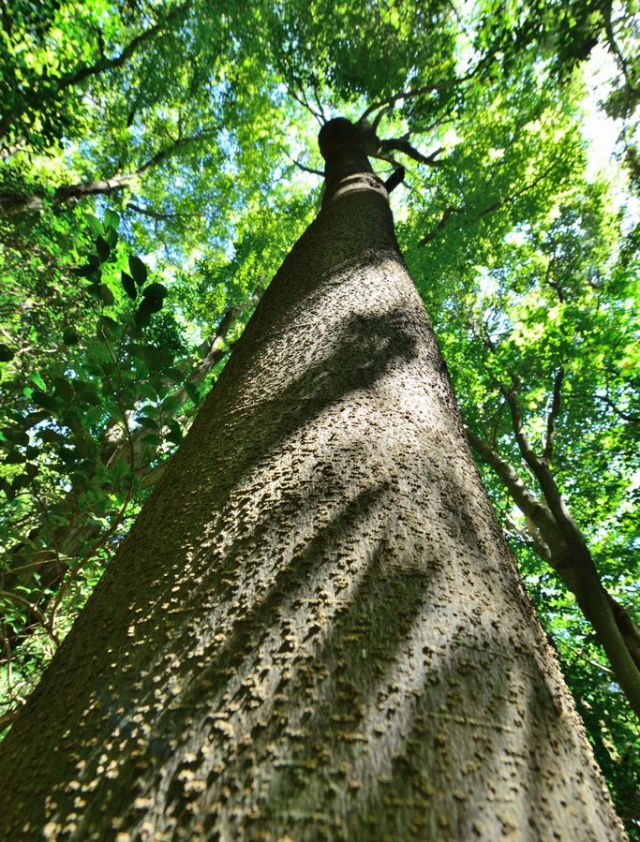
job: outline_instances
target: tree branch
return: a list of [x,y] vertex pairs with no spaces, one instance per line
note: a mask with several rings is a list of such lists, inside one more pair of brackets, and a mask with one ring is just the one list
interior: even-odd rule
[[397,101],[404,100],[440,90],[444,90],[461,84],[470,79],[475,74],[475,70],[461,77],[425,86],[411,90],[398,93],[387,98],[374,103],[365,110],[360,117],[359,121],[367,119],[371,114],[379,109],[387,107],[393,107]]
[[551,461],[555,439],[555,428],[556,422],[561,406],[561,392],[563,380],[565,375],[564,368],[561,366],[556,375],[554,381],[554,386],[552,404],[547,420],[547,430],[546,439],[541,459],[548,467]]
[[419,240],[419,245],[425,245],[435,239],[439,232],[443,230],[451,216],[456,213],[461,213],[466,209],[463,207],[448,206],[443,212],[440,220],[433,230]]
[[82,198],[88,195],[106,195],[123,188],[134,179],[140,177],[150,170],[175,154],[181,149],[201,139],[203,135],[196,135],[191,137],[175,139],[171,145],[158,152],[134,171],[130,173],[117,174],[108,179],[83,182],[78,184],[58,187],[54,195],[54,202],[61,203]]
[[554,563],[552,559],[553,554],[548,545],[555,545],[556,550],[562,541],[562,536],[559,531],[551,512],[524,483],[513,466],[501,456],[484,440],[467,427],[465,428],[469,442],[487,465],[493,469],[518,507],[526,517],[544,537],[544,544],[549,552],[544,558],[560,573],[562,565]]
[[413,147],[409,142],[407,137],[394,139],[385,139],[380,141],[380,157],[389,150],[399,151],[418,162],[433,167],[437,167],[442,166],[444,162],[435,160],[442,153],[443,149],[439,148],[429,156],[425,156]]
[[[537,185],[552,172],[555,164],[552,164],[547,168],[532,181],[523,185],[523,187],[506,196],[500,198],[479,212],[472,218],[463,221],[462,225],[468,225],[477,221],[486,215],[514,201],[523,194]],[[452,206],[448,207],[444,212],[442,218],[435,228],[427,234],[419,241],[419,245],[425,245],[436,237],[439,231],[443,229],[453,213],[463,213],[467,211],[467,206],[463,205],[458,207]]]
[[293,164],[297,167],[302,171],[312,174],[317,175],[324,178],[325,174],[324,171],[318,170],[307,166],[301,163],[296,159],[291,158]]
[[134,211],[135,212],[153,219],[157,221],[170,221],[174,219],[179,218],[180,214],[169,214],[155,211],[151,209],[142,207],[131,202],[127,202],[126,207]]
[[[57,188],[53,197],[53,203],[60,204],[73,201],[79,201],[86,196],[95,195],[107,195],[122,189],[135,179],[140,177],[150,170],[175,154],[181,149],[202,139],[205,135],[201,134],[190,137],[177,139],[169,146],[158,152],[134,171],[129,173],[118,173],[107,179],[97,179],[70,185],[63,185]],[[33,195],[0,194],[0,209],[8,215],[24,213],[30,210],[41,210],[45,205],[44,192],[36,191]],[[137,206],[130,205],[136,211],[157,219],[166,218],[151,211],[145,210]]]
[[[160,32],[166,28],[167,24],[175,20],[187,13],[190,7],[190,0],[179,6],[176,6],[165,18],[133,38],[125,48],[116,57],[99,61],[92,65],[83,67],[57,80],[57,92],[62,91],[92,77],[124,65],[142,45],[152,39]],[[0,137],[4,136],[15,119],[23,113],[35,102],[36,108],[41,107],[44,102],[44,97],[36,98],[32,97],[30,103],[24,105],[5,115],[0,121]]]
[[603,587],[588,549],[580,532],[576,541],[574,534],[568,541],[566,533],[558,522],[553,509],[542,504],[524,484],[513,467],[493,450],[486,442],[467,428],[467,435],[471,444],[481,457],[496,473],[525,517],[536,548],[542,549],[542,556],[559,575],[576,598],[585,617],[593,626],[614,670],[615,676],[636,713],[640,716],[640,631],[627,611]]

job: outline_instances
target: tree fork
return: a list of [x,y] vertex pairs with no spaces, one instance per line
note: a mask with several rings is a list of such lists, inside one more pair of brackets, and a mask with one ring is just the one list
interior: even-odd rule
[[0,751],[0,838],[57,842],[257,842],[337,840],[364,842],[495,842],[502,839],[607,842],[624,839],[568,692],[523,589],[472,459],[442,360],[421,302],[398,252],[386,193],[345,121],[331,122],[322,135],[328,185],[322,211],[295,246],[270,285],[187,437]]

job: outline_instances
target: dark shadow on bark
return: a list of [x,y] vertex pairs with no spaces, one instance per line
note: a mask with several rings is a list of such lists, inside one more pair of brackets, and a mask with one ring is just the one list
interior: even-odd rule
[[[291,381],[283,390],[237,414],[238,418],[230,418],[230,427],[241,425],[244,430],[241,443],[234,437],[234,452],[229,454],[222,434],[219,449],[224,468],[215,475],[216,502],[222,502],[241,479],[252,471],[259,462],[266,461],[272,452],[297,431],[310,424],[325,410],[348,399],[354,392],[370,390],[393,369],[408,363],[417,357],[417,344],[421,338],[413,328],[413,315],[398,308],[379,316],[356,316],[348,320],[330,355],[307,368],[303,375]],[[202,475],[196,482],[211,485],[211,466],[203,462],[198,467]],[[212,411],[226,421],[225,414],[215,407],[212,399]],[[196,418],[194,430],[203,423]]]

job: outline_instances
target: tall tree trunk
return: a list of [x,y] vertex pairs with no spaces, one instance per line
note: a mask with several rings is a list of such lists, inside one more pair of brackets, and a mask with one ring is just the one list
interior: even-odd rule
[[331,121],[323,131],[320,145],[327,160],[327,193],[322,211],[292,251],[270,286],[187,437],[24,712],[1,747],[0,838],[58,842],[128,840],[227,842],[346,840],[457,840],[570,840],[611,842],[623,838],[570,698],[523,589],[472,460],[436,341],[396,245],[386,193],[372,173],[350,123]]

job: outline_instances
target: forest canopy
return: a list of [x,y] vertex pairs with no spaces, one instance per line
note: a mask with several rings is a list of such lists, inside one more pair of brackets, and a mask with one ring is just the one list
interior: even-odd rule
[[[440,341],[480,470],[577,704],[619,810],[632,838],[640,839],[638,704],[630,690],[640,673],[638,565],[640,295],[639,236],[640,157],[636,117],[640,87],[640,24],[634,2],[412,2],[364,3],[294,2],[217,4],[200,0],[11,0],[0,9],[0,497],[0,724],[10,726],[187,431],[203,396],[217,377],[274,272],[321,205],[322,163],[315,139],[320,126],[338,114],[352,120],[363,134],[374,170],[383,181],[404,170],[404,179],[392,196],[398,239]],[[614,607],[615,628],[595,628],[599,599]]]

